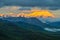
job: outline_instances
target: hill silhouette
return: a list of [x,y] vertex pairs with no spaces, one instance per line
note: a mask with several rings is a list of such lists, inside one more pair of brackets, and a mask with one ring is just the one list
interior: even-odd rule
[[[17,22],[18,21],[14,22],[6,20],[0,19],[0,38],[1,36],[0,40],[49,40],[47,39],[51,40],[55,40],[59,39],[59,36],[53,34],[56,32],[52,33],[54,32],[47,32],[46,29],[45,31],[43,27],[46,25],[48,28],[50,26],[47,26],[47,24],[45,24],[39,21],[42,26],[38,26],[33,24],[21,21]],[[38,20],[36,18],[32,18],[35,20],[35,19]],[[42,25],[43,24],[45,25]]]

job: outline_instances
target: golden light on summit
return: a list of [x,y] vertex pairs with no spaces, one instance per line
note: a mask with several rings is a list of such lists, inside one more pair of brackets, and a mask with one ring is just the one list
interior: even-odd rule
[[41,17],[45,18],[50,17],[54,18],[55,17],[52,13],[47,10],[32,10],[31,13],[27,14],[23,13],[22,15],[22,13],[18,16],[29,17]]
[[40,17],[42,16],[43,18],[50,17],[54,18],[55,17],[52,13],[47,10],[39,10],[41,11],[38,10],[36,11],[35,11],[29,16]]
[[[30,10],[30,13],[25,13],[21,12],[23,13],[18,13],[18,14],[10,12],[11,13],[7,14],[8,16],[15,17],[26,17],[27,18],[32,17],[36,17],[36,18],[40,17],[47,18],[48,17],[55,18],[55,15],[54,15],[50,12],[47,10]],[[0,14],[0,16],[4,16],[5,15],[6,17],[6,14]]]

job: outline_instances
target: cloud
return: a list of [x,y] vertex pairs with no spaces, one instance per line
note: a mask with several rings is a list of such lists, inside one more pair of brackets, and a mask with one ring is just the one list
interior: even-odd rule
[[21,8],[17,6],[5,6],[0,8],[0,13],[4,13],[3,14],[5,13],[6,14],[10,12],[13,12],[18,13],[20,11],[17,9]]
[[[42,8],[46,7],[49,7],[49,9],[54,9],[55,10],[56,9],[60,9],[60,0],[0,0],[0,7],[5,6],[33,6],[31,7],[35,6],[44,7]],[[54,7],[55,8],[53,8],[53,7]]]

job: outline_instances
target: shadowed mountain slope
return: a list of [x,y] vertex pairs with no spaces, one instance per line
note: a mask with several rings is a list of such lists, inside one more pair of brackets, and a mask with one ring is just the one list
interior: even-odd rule
[[[43,29],[45,28],[41,28],[45,26],[43,25],[44,26],[39,26],[32,24],[20,21],[18,22],[14,22],[6,20],[0,19],[0,36],[1,38],[0,39],[3,40],[46,40],[50,39],[55,40],[58,38],[59,40],[59,35],[58,37],[56,36],[52,36],[54,35],[50,33],[52,32],[48,32]],[[42,23],[41,21],[40,23]]]

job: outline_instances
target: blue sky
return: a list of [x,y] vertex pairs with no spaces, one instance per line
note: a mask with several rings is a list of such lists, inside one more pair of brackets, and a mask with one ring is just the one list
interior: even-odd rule
[[[0,0],[1,5],[2,4],[9,5],[15,5],[26,6],[57,6],[55,5],[60,6],[59,2],[60,4],[60,0]],[[36,4],[37,4],[38,5],[36,5]]]
[[42,8],[49,7],[49,9],[53,10],[60,9],[60,0],[0,0],[0,7],[7,6],[32,6],[30,7],[34,6],[33,7],[35,6],[44,7]]
[[0,0],[0,6],[4,6],[9,5],[10,6],[14,5],[19,6],[37,6],[50,7],[60,7],[60,0]]

